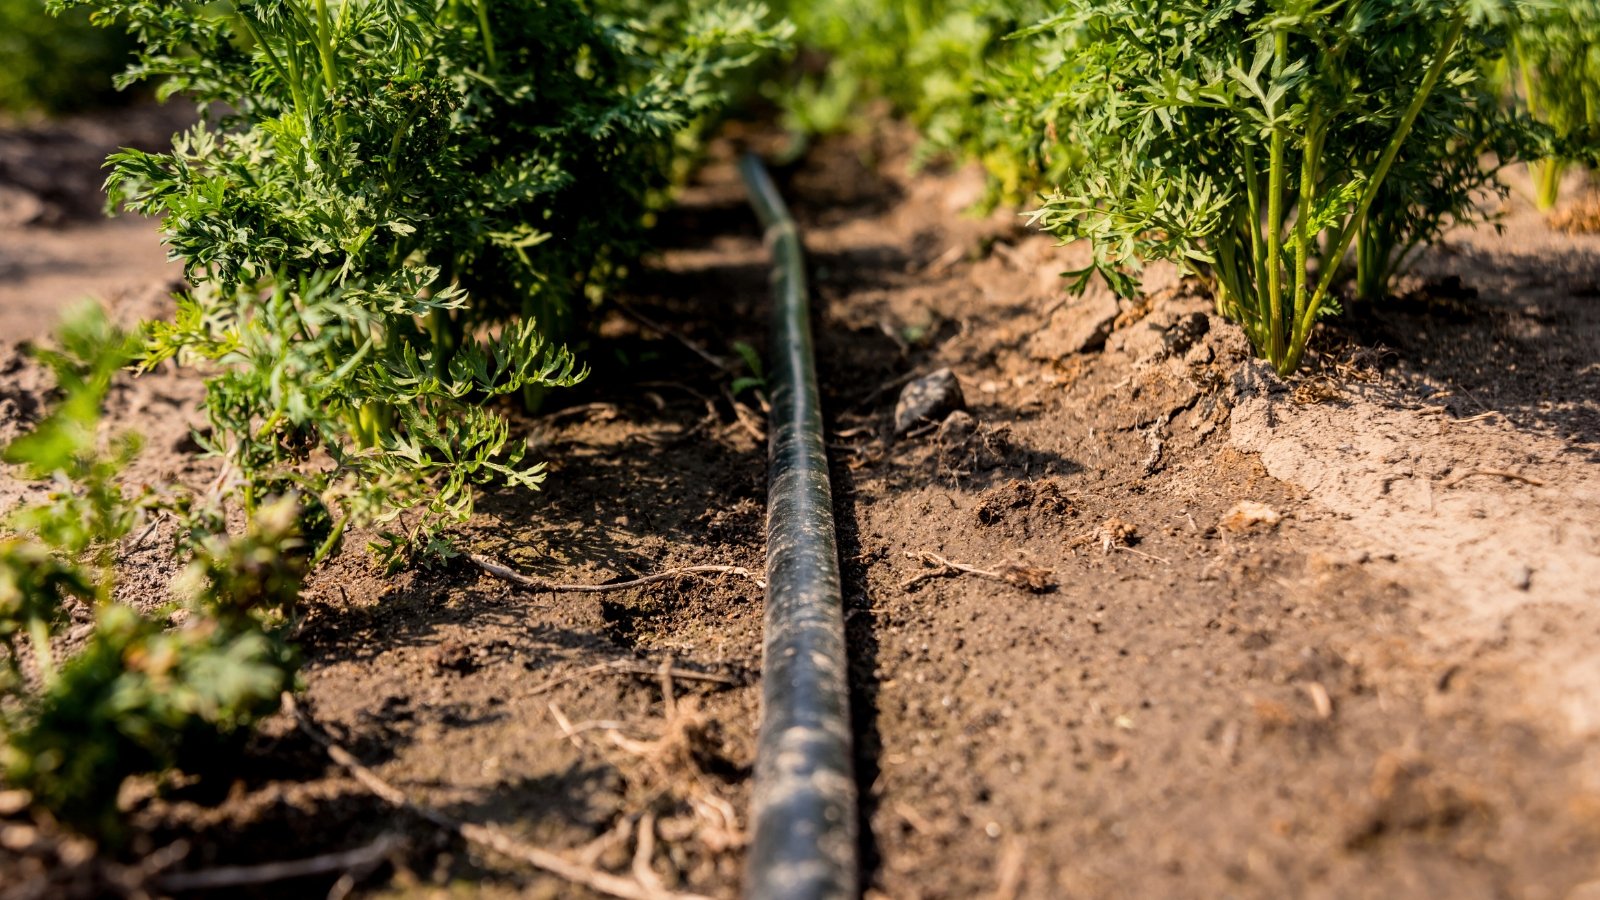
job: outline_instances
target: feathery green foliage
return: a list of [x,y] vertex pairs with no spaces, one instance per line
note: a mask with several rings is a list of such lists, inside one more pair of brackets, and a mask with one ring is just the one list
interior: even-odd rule
[[790,129],[803,133],[841,131],[871,101],[880,98],[919,127],[924,138],[923,155],[939,153],[982,161],[992,178],[994,198],[1018,199],[1072,159],[1040,138],[1052,129],[1051,88],[1061,54],[1050,44],[1012,38],[1014,31],[1043,17],[1053,5],[1039,0],[825,0],[817,3],[791,2],[782,8],[796,26],[797,42],[821,58],[822,67],[801,73],[778,94]]
[[111,202],[162,219],[166,242],[193,284],[174,321],[152,326],[145,364],[175,358],[208,371],[209,448],[227,459],[250,511],[262,487],[291,481],[338,514],[334,540],[349,522],[379,522],[384,555],[393,562],[416,550],[445,553],[442,530],[470,514],[474,486],[496,478],[533,488],[544,478],[540,466],[526,464],[495,402],[510,393],[534,403],[544,391],[575,384],[587,372],[560,342],[580,338],[588,312],[640,249],[647,213],[666,189],[681,133],[719,105],[724,80],[782,42],[784,29],[766,25],[764,7],[743,3],[593,4],[567,0],[243,0],[198,6],[180,0],[58,0],[62,7],[91,7],[98,21],[126,26],[144,49],[128,80],[154,79],[162,96],[179,93],[232,111],[176,138],[169,153],[124,152],[112,158]]
[[[292,685],[296,657],[281,635],[310,558],[296,533],[299,510],[292,495],[263,503],[240,536],[195,533],[193,561],[183,580],[183,625],[168,629],[169,605],[145,614],[113,600],[113,550],[155,498],[124,498],[115,476],[136,451],[136,441],[100,434],[100,410],[113,374],[133,356],[137,337],[112,327],[96,307],[86,306],[73,313],[59,333],[60,349],[38,353],[56,375],[63,397],[38,426],[6,447],[3,459],[55,488],[44,501],[23,507],[7,519],[0,536],[0,634],[6,668],[0,672],[0,774],[7,785],[28,791],[34,803],[87,833],[115,841],[121,830],[115,801],[124,778],[178,767],[192,772],[218,761],[217,751],[242,738],[254,720],[276,709],[281,692]],[[55,660],[75,610],[92,624],[64,661]]]
[[[586,372],[557,340],[581,338],[586,315],[640,248],[648,214],[663,198],[688,130],[719,105],[724,79],[784,40],[759,5],[717,2],[584,4],[570,0],[315,0],[194,5],[178,0],[65,0],[57,8],[87,7],[98,23],[123,25],[144,49],[125,81],[155,80],[160,95],[181,93],[222,114],[177,137],[170,153],[122,152],[111,159],[110,202],[156,217],[190,284],[173,318],[128,335],[91,309],[72,318],[42,360],[54,370],[64,398],[38,427],[6,448],[4,460],[58,487],[46,500],[16,511],[0,533],[0,775],[66,822],[110,841],[118,837],[117,789],[129,775],[213,767],[293,685],[297,657],[284,638],[304,578],[354,524],[378,523],[385,557],[448,552],[442,529],[470,515],[474,486],[493,479],[535,488],[543,466],[527,463],[496,403],[576,383]],[[151,368],[174,359],[207,374],[205,448],[222,460],[220,473],[202,493],[171,485],[126,498],[117,478],[138,444],[100,434],[100,415],[113,375],[132,360]],[[172,515],[187,563],[173,603],[143,612],[113,601],[115,546],[145,514]],[[84,633],[63,636],[69,621],[89,619]]]
[[1522,9],[1514,34],[1510,63],[1524,104],[1532,116],[1554,128],[1558,141],[1551,159],[1531,162],[1536,185],[1536,201],[1541,209],[1551,209],[1558,200],[1562,177],[1573,162],[1592,166],[1600,161],[1600,3],[1595,0],[1565,0],[1559,3],[1531,4]]
[[1504,7],[1489,0],[1441,3],[1434,0],[1070,0],[1067,12],[1042,27],[1062,35],[1075,76],[1066,83],[1072,130],[1064,139],[1081,147],[1085,162],[1033,217],[1064,240],[1087,238],[1094,246],[1094,263],[1076,275],[1078,285],[1097,272],[1121,293],[1132,293],[1141,261],[1170,259],[1211,281],[1220,313],[1240,323],[1259,352],[1284,374],[1297,368],[1317,319],[1338,309],[1334,286],[1348,251],[1355,248],[1357,295],[1380,297],[1417,247],[1437,238],[1449,223],[1483,219],[1482,194],[1505,190],[1478,162],[1486,153],[1507,162],[1539,142],[1540,132],[1503,108],[1481,76],[1487,61],[1503,51]]

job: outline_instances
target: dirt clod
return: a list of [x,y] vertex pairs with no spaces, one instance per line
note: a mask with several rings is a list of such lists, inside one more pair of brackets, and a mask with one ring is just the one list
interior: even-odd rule
[[963,444],[975,434],[979,426],[978,420],[964,410],[956,410],[948,415],[941,424],[937,434],[939,442],[944,445],[952,445]]
[[1244,533],[1255,530],[1266,530],[1277,526],[1282,518],[1281,514],[1268,505],[1255,501],[1240,501],[1219,519],[1219,526],[1233,533]]
[[1138,543],[1140,535],[1137,526],[1114,517],[1103,521],[1093,536],[1104,553],[1117,548],[1130,547]]
[[1166,329],[1162,336],[1164,346],[1169,355],[1180,356],[1196,345],[1208,332],[1210,325],[1209,315],[1202,312],[1188,312]]
[[432,652],[432,662],[438,669],[452,671],[465,674],[475,670],[479,665],[472,648],[468,644],[456,639],[447,639]]
[[1104,346],[1121,309],[1115,296],[1105,286],[1095,284],[1082,296],[1068,299],[1054,312],[1045,327],[1030,338],[1027,350],[1033,359],[1055,361],[1076,354],[1095,352]]

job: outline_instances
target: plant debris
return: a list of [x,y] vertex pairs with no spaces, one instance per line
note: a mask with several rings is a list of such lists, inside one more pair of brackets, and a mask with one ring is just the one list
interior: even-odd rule
[[930,571],[920,572],[902,582],[902,589],[908,591],[913,590],[923,582],[934,578],[947,577],[969,574],[1003,582],[1033,593],[1048,593],[1057,587],[1052,570],[1019,563],[1004,563],[991,571],[964,564],[953,562],[935,553],[924,551],[919,553],[906,553],[907,558],[920,560],[924,566],[932,567]]

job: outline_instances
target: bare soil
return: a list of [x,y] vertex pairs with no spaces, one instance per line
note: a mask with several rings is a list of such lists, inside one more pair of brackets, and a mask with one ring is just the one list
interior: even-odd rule
[[57,309],[89,297],[108,299],[128,292],[140,293],[181,274],[181,268],[166,261],[164,249],[152,238],[150,225],[133,217],[106,219],[103,163],[108,155],[124,148],[154,150],[170,144],[171,135],[194,121],[193,111],[180,103],[165,106],[147,105],[25,124],[0,122],[0,334],[13,341],[40,337],[52,327]]
[[[1066,299],[1056,276],[1080,251],[1026,232],[1014,214],[969,215],[982,183],[972,170],[912,170],[910,138],[888,126],[871,136],[825,142],[780,176],[801,220],[810,256],[846,588],[869,897],[1396,896],[1567,898],[1600,893],[1600,667],[1591,651],[1600,622],[1600,542],[1592,513],[1600,492],[1600,238],[1556,232],[1518,200],[1504,233],[1462,231],[1427,256],[1399,299],[1351,312],[1325,333],[1308,373],[1286,385],[1261,369],[1193,285],[1152,270],[1143,302],[1121,305],[1102,349],[1061,354],[1095,302]],[[600,595],[526,594],[462,561],[383,576],[355,543],[311,583],[299,632],[306,660],[301,704],[322,729],[412,798],[614,872],[645,866],[667,886],[721,896],[737,893],[759,698],[761,589],[740,577],[689,578]],[[734,341],[764,345],[768,262],[723,146],[659,229],[665,244],[586,354],[597,376],[516,425],[552,469],[542,493],[491,492],[461,545],[552,581],[597,583],[695,563],[762,567],[766,454],[752,397],[730,398],[730,378],[684,345],[733,359]],[[379,801],[282,715],[266,726],[231,779],[140,784],[125,797],[138,837],[108,859],[135,861],[182,840],[178,870],[310,856],[398,835],[402,847],[355,882],[363,895],[586,896],[568,884],[468,846]],[[112,420],[148,436],[136,478],[204,478],[184,431],[199,419],[194,378],[160,371],[115,393]],[[973,423],[892,436],[892,409],[904,381],[946,366],[959,377]],[[56,845],[0,852],[11,895],[103,888],[106,869]],[[0,428],[12,434],[43,408],[47,385],[13,344],[0,349]],[[59,286],[8,269],[11,340],[42,335]],[[159,603],[172,569],[157,540],[124,553],[124,600]],[[928,567],[924,553],[986,570],[1049,570],[1048,591]],[[166,303],[160,272],[109,298],[126,315],[148,315]],[[298,897],[333,885],[334,876],[266,884],[254,894]],[[6,233],[14,241],[59,236],[36,223]],[[131,246],[155,245],[148,225],[125,225]],[[0,507],[27,494],[19,483],[0,479]],[[644,827],[656,836],[647,858],[637,852]]]

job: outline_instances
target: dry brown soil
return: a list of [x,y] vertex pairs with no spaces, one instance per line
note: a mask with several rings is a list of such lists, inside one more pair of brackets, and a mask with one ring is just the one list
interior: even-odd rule
[[[1065,299],[1055,276],[1078,252],[1024,231],[1013,214],[967,215],[982,186],[972,171],[911,171],[908,139],[893,130],[825,144],[779,176],[800,217],[810,255],[846,588],[869,897],[1413,896],[1571,898],[1600,896],[1600,704],[1596,463],[1600,463],[1600,239],[1562,235],[1516,204],[1506,234],[1463,232],[1429,255],[1400,299],[1352,313],[1324,335],[1309,374],[1285,385],[1261,370],[1191,285],[1152,271],[1143,303],[1123,305],[1103,350],[1059,354],[1091,303]],[[358,758],[415,799],[615,873],[647,869],[668,886],[726,897],[737,892],[758,706],[761,589],[732,575],[595,595],[523,593],[461,561],[384,577],[354,545],[311,583],[299,635],[306,657],[302,707]],[[516,426],[552,469],[543,493],[491,492],[460,543],[538,577],[592,584],[695,563],[761,566],[766,468],[758,418],[729,399],[729,378],[683,345],[732,359],[734,341],[764,344],[767,260],[723,149],[661,226],[664,245],[628,297],[637,315],[613,314],[586,355],[596,377]],[[268,723],[231,779],[139,785],[125,797],[138,835],[124,860],[184,841],[179,870],[309,856],[398,835],[402,848],[354,882],[363,895],[584,896],[566,883],[466,845],[379,801],[283,716]],[[161,371],[114,394],[112,420],[149,438],[135,478],[204,478],[183,430],[199,420],[193,377]],[[975,422],[894,439],[889,425],[900,383],[943,366],[956,372]],[[16,897],[104,887],[104,866],[62,863],[58,850],[2,851]],[[10,343],[0,353],[0,429],[22,428],[46,399],[39,375]],[[6,272],[10,337],[39,336],[61,291],[28,271]],[[157,541],[124,552],[125,600],[159,603],[172,568]],[[922,553],[987,570],[1049,569],[1047,592],[927,566]],[[160,310],[159,273],[110,298],[128,316]],[[262,886],[263,896],[318,896],[333,876]],[[62,237],[36,224],[5,231],[9,248]],[[154,246],[147,226],[126,225],[129,248]],[[0,505],[27,491],[0,480]]]

